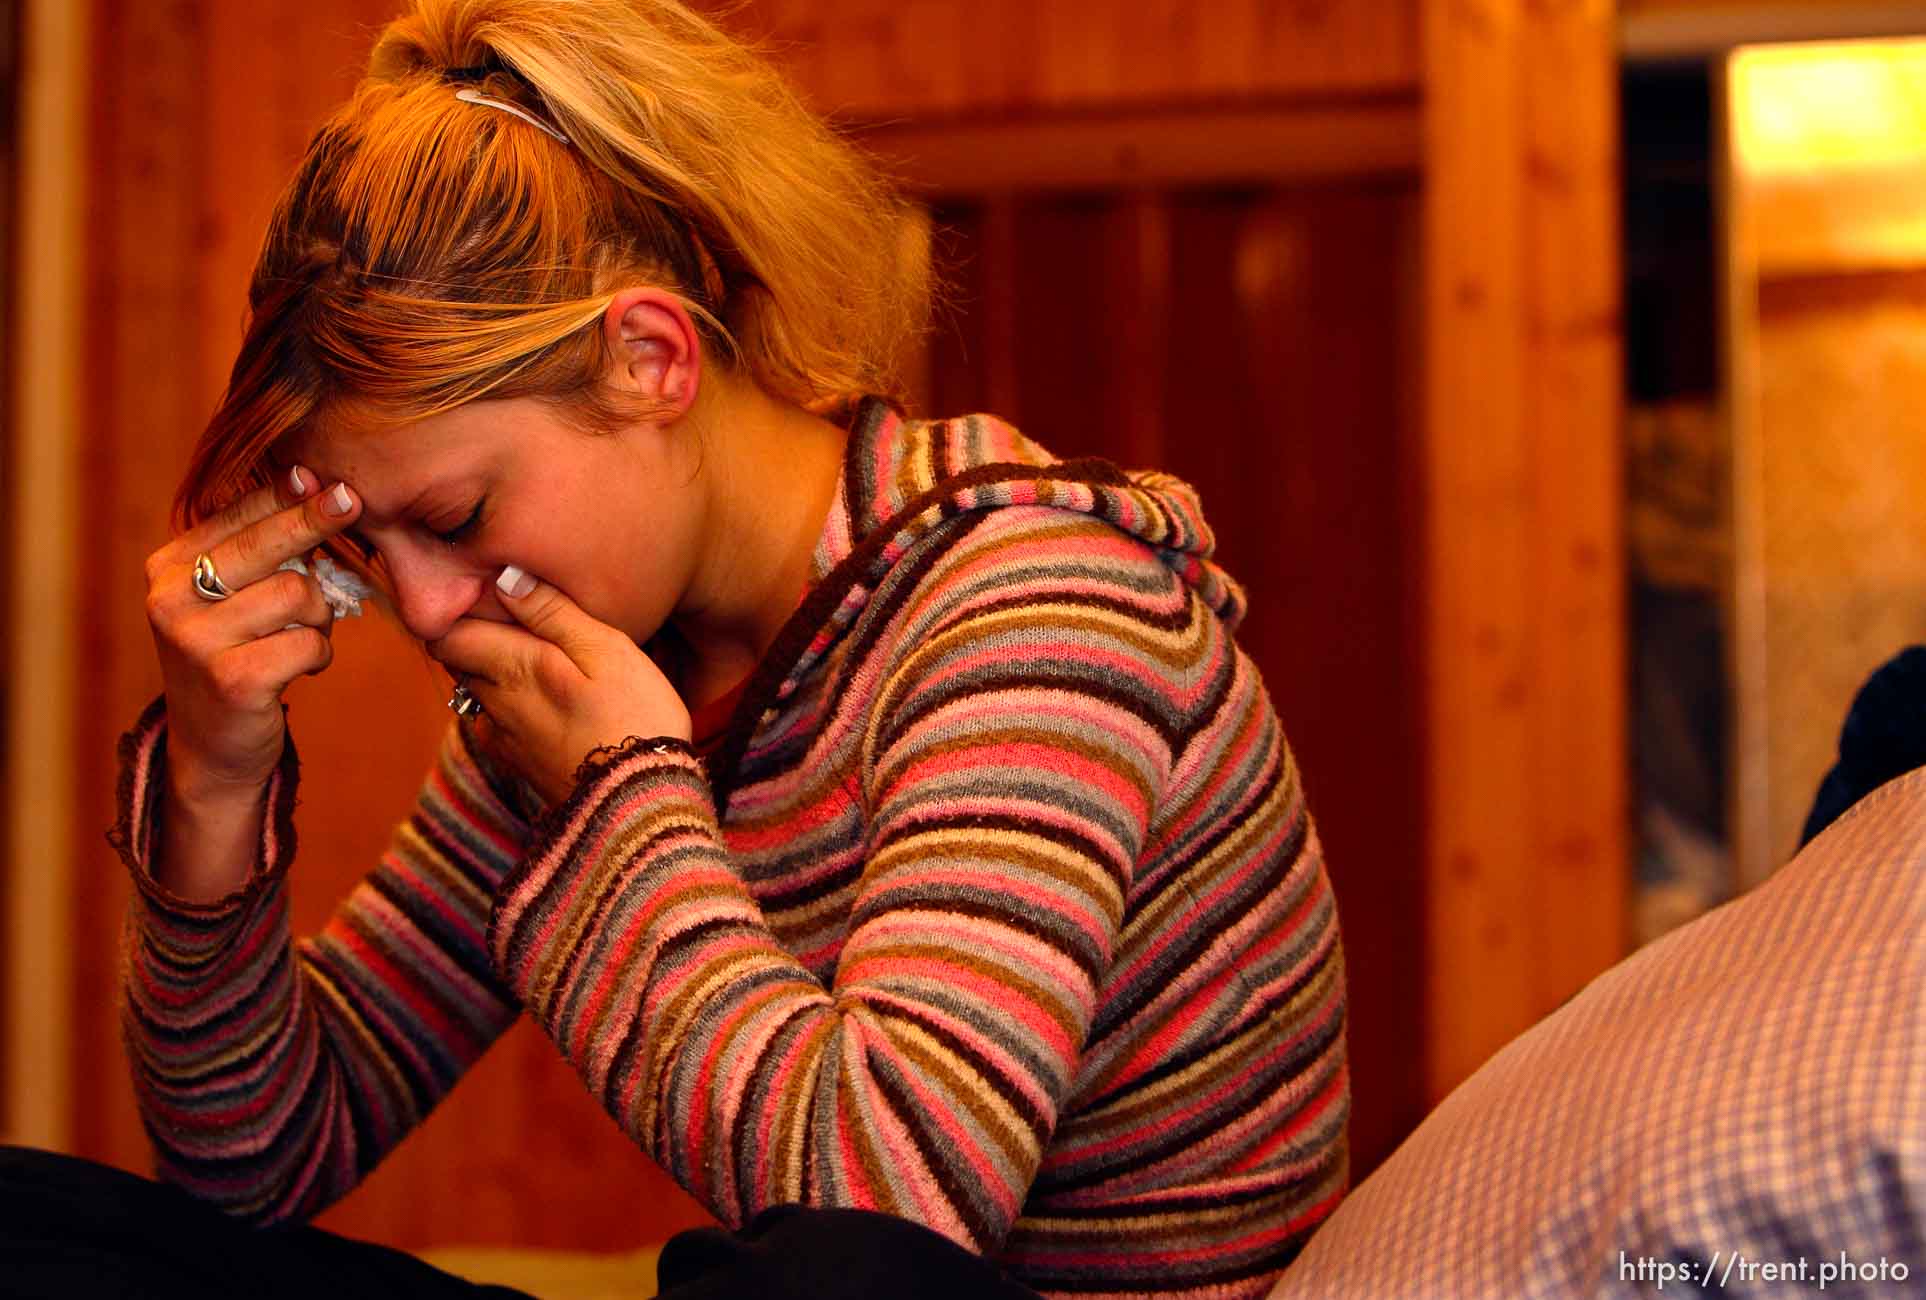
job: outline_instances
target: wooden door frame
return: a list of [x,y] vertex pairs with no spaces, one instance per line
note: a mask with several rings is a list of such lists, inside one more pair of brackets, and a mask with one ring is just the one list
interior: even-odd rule
[[12,430],[7,603],[7,690],[5,978],[4,1135],[10,1141],[64,1150],[71,1138],[75,987],[71,936],[78,900],[74,892],[76,739],[82,697],[72,649],[78,623],[78,450],[81,430],[84,207],[88,160],[90,0],[26,0],[20,11],[17,155],[11,317],[15,323],[8,420]]
[[1422,538],[1427,711],[1428,1087],[1435,1100],[1625,953],[1630,869],[1627,640],[1622,445],[1622,359],[1616,3],[1545,5],[1522,0],[1424,0],[1427,364]]

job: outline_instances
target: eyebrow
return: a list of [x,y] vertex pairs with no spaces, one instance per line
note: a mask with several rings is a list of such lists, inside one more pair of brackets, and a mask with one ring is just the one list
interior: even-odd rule
[[418,491],[415,495],[393,512],[383,512],[375,510],[364,494],[362,520],[371,518],[378,524],[388,524],[407,519],[416,512],[423,502],[444,485],[437,483],[431,483]]

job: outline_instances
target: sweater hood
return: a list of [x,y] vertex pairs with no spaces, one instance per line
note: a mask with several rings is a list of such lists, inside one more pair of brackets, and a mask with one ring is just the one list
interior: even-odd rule
[[1156,471],[1125,471],[1103,458],[1059,459],[1001,419],[982,414],[930,421],[909,420],[882,398],[864,398],[855,409],[840,482],[812,560],[810,596],[797,614],[811,626],[808,649],[786,674],[781,699],[808,676],[809,667],[852,624],[881,580],[932,529],[962,513],[1020,506],[1045,506],[1091,516],[1142,541],[1231,629],[1241,620],[1247,603],[1241,587],[1212,560],[1215,542],[1193,487],[1174,476]]
[[766,709],[794,694],[853,624],[890,571],[933,529],[963,513],[1040,505],[1090,516],[1139,539],[1233,631],[1247,608],[1243,589],[1211,559],[1215,543],[1193,488],[1173,475],[1155,471],[1128,472],[1101,458],[1059,459],[1002,420],[984,414],[929,421],[910,420],[888,402],[871,396],[857,403],[850,418],[842,475],[812,559],[810,589],[753,674],[712,768],[723,801],[758,718]]

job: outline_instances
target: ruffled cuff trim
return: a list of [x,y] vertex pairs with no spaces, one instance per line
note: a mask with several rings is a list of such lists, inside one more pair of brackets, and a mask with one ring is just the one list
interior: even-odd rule
[[266,787],[262,836],[248,880],[239,888],[214,901],[192,901],[173,893],[155,879],[151,870],[166,779],[166,699],[162,695],[149,704],[135,724],[118,742],[119,771],[116,794],[116,819],[105,835],[129,870],[138,891],[150,905],[180,917],[214,921],[243,910],[288,869],[296,850],[294,815],[300,761],[290,732],[285,738],[281,758]]
[[589,752],[578,766],[573,781],[577,794],[585,786],[630,759],[642,755],[683,754],[695,760],[698,756],[690,743],[673,737],[645,738],[631,735],[616,745],[596,747]]

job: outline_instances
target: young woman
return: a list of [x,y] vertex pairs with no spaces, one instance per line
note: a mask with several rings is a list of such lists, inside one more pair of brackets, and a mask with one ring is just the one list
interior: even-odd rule
[[[927,309],[925,276],[897,258],[900,201],[752,56],[671,0],[423,0],[381,35],[367,80],[316,137],[268,229],[234,376],[181,487],[182,533],[149,560],[150,608],[166,691],[125,739],[119,842],[135,877],[126,1022],[140,1096],[166,1181],[251,1222],[300,1222],[352,1188],[521,1013],[536,1017],[621,1128],[732,1228],[775,1206],[882,1212],[1038,1291],[1074,1295],[1258,1296],[1338,1199],[1346,1178],[1342,964],[1332,899],[1294,765],[1255,669],[1230,638],[1243,608],[1187,487],[1167,476],[1057,460],[993,417],[916,422],[885,398]],[[298,766],[279,696],[291,678],[327,667],[332,612],[314,578],[280,567],[321,547],[368,571],[403,623],[454,676],[457,720],[390,852],[315,940],[291,943],[286,908]]]

